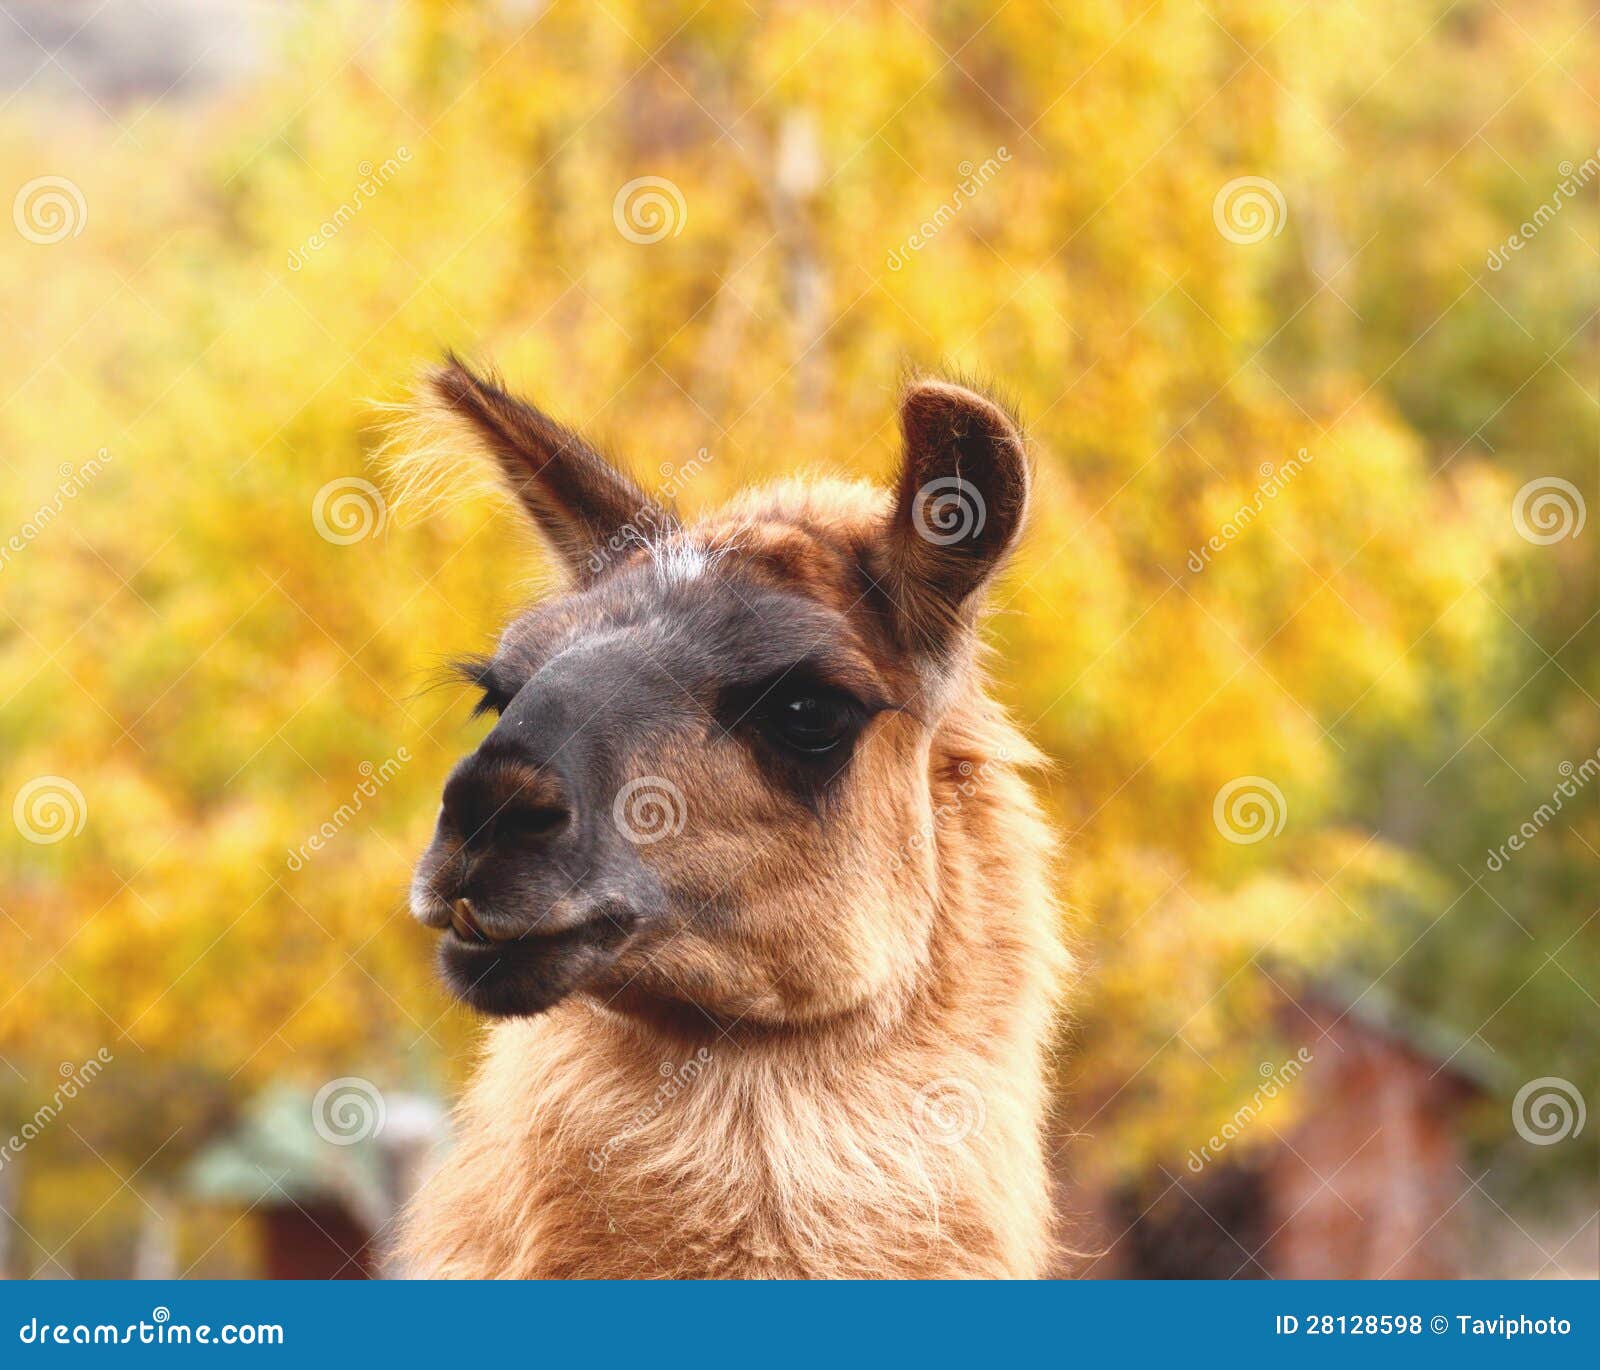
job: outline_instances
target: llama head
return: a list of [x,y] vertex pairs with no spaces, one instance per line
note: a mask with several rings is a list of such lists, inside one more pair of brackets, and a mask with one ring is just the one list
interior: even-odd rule
[[566,589],[511,622],[492,655],[463,668],[499,721],[447,779],[435,837],[421,859],[411,892],[414,915],[439,932],[445,980],[465,1002],[490,1015],[532,1015],[575,993],[618,1012],[694,1031],[740,1021],[789,1028],[899,1001],[925,963],[938,895],[929,766],[970,689],[978,597],[1020,532],[1030,477],[1019,430],[997,405],[962,386],[914,382],[901,398],[902,466],[892,490],[836,482],[794,483],[748,493],[710,516],[684,524],[574,434],[452,359],[426,381],[425,408],[484,452],[567,574]]

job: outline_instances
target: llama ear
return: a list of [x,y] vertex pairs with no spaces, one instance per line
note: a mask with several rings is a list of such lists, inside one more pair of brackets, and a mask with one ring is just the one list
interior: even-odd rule
[[904,454],[885,537],[887,572],[892,596],[916,643],[939,652],[948,647],[968,617],[964,611],[1018,540],[1026,509],[1030,477],[1022,437],[1014,421],[997,404],[962,386],[936,381],[919,381],[906,390],[900,412]]
[[671,515],[579,436],[533,406],[507,393],[494,379],[478,376],[452,354],[425,378],[423,402],[431,417],[464,425],[478,445],[494,460],[502,479],[570,573],[579,583],[592,579],[618,547],[676,526]]

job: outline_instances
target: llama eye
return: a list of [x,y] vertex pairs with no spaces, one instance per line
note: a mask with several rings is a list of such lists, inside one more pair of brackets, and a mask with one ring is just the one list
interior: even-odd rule
[[473,719],[488,712],[500,716],[509,705],[516,691],[514,685],[505,683],[495,669],[493,661],[483,657],[467,657],[451,663],[447,666],[446,674],[476,689],[480,695],[472,711]]
[[509,698],[500,691],[492,688],[486,688],[482,696],[474,707],[472,717],[476,718],[486,713],[492,713],[497,717],[501,715],[509,704]]
[[833,691],[807,689],[779,697],[766,710],[764,716],[769,732],[790,749],[810,754],[819,754],[833,750],[850,734],[855,722],[855,713],[847,699]]

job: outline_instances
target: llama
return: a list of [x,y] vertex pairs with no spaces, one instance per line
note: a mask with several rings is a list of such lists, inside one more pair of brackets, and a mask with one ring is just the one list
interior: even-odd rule
[[650,498],[577,435],[454,359],[430,374],[413,417],[432,445],[470,442],[512,493],[567,575],[564,591],[513,621],[490,656],[460,668],[498,722],[446,780],[437,830],[415,873],[412,912],[440,935],[440,972],[458,998],[492,1020],[479,1068],[458,1111],[457,1144],[408,1208],[400,1245],[417,1275],[467,1278],[1034,1277],[1053,1255],[1042,1134],[1047,1109],[1046,1048],[1066,961],[1049,883],[1051,835],[1023,775],[1039,758],[986,691],[975,625],[984,588],[1019,538],[1031,474],[1013,418],[975,391],[937,379],[911,382],[901,398],[902,466],[892,491],[839,481],[783,482],[689,523]]

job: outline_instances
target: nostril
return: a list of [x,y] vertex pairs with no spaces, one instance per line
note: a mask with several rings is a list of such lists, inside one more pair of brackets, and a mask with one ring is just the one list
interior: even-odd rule
[[461,762],[444,786],[440,830],[468,848],[480,850],[492,845],[510,850],[536,842],[571,822],[572,814],[563,780],[553,769],[533,766],[526,758],[499,750],[482,750]]
[[507,807],[494,817],[492,823],[494,840],[508,846],[521,845],[544,836],[562,826],[569,820],[570,814],[564,807],[541,805],[531,806],[513,805]]
[[478,787],[460,774],[448,780],[443,793],[439,827],[463,842],[470,842],[482,825],[483,817],[489,810],[484,809]]
[[532,778],[524,768],[515,772],[497,769],[486,774],[483,769],[473,768],[453,776],[446,785],[442,799],[440,826],[444,832],[469,848],[481,848],[492,844],[513,848],[540,839],[569,823],[572,811],[561,800],[559,788],[543,777]]

